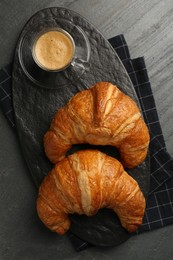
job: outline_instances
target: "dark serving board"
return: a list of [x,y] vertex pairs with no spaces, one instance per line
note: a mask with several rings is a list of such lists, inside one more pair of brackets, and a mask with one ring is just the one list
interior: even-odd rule
[[[78,92],[89,87],[95,83],[101,81],[108,81],[117,85],[125,93],[132,97],[138,105],[140,107],[134,88],[124,67],[116,53],[108,42],[95,27],[78,14],[70,10],[55,7],[42,10],[35,14],[24,27],[19,39],[16,49],[14,60],[13,73],[13,101],[17,130],[22,150],[29,169],[37,188],[43,179],[53,167],[45,155],[43,147],[43,136],[49,127],[53,116],[56,110],[65,105],[69,98]],[[80,60],[77,67],[71,66],[63,72],[54,73],[43,72],[34,64],[31,54],[32,43],[35,36],[46,27],[54,27],[58,26],[68,31],[75,39],[77,50],[80,52],[81,45],[85,49],[85,43],[88,50]],[[111,210],[105,209],[98,211],[98,214],[92,217],[73,215],[71,217],[72,222],[71,231],[79,237],[95,245],[108,246],[117,245],[127,240],[130,236],[121,226],[117,217]],[[149,165],[149,154],[147,159],[139,166],[128,172],[139,184],[146,198],[148,193],[150,176]],[[97,147],[110,155],[116,157],[117,155],[116,150],[111,147]],[[85,148],[85,146],[78,145],[75,149]]]

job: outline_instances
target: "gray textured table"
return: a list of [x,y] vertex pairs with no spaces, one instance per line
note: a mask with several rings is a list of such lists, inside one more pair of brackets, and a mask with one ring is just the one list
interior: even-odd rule
[[[90,0],[70,0],[62,1],[36,0],[24,1],[12,0],[0,0],[0,68],[12,60],[14,48],[20,32],[23,26],[33,13],[43,8],[54,6],[61,6],[66,7],[79,13],[85,17],[99,29],[106,38],[108,38],[123,33],[129,45],[132,58],[144,55],[146,62],[157,107],[164,135],[169,153],[173,156],[173,126],[172,122],[173,112],[173,79],[172,75],[173,71],[173,18],[173,0],[107,0],[98,0],[94,1]],[[16,135],[11,129],[8,123],[0,110],[0,226],[0,259],[15,259],[19,260],[28,259],[117,259],[172,259],[173,225],[157,230],[139,235],[132,238],[118,247],[104,249],[96,247],[77,253],[74,250],[66,236],[62,237],[50,234],[49,230],[43,229],[36,216],[35,203],[37,193],[23,159]]]

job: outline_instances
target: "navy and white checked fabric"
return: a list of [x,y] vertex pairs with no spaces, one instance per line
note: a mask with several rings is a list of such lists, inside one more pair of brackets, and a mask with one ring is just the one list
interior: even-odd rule
[[7,66],[0,70],[0,106],[2,110],[2,111],[5,115],[10,123],[12,127],[15,127],[15,123],[14,118],[12,100],[12,92],[11,75],[11,64],[7,65]]
[[[110,39],[109,41],[119,56],[123,63],[130,77],[135,89],[140,102],[143,114],[151,135],[150,150],[151,176],[150,190],[143,222],[143,223],[136,234],[162,227],[169,224],[173,224],[173,160],[167,151],[158,116],[152,91],[145,64],[144,58],[142,57],[135,59],[131,59],[128,47],[123,35],[119,35]],[[15,125],[13,113],[11,86],[11,66],[9,65],[0,71],[0,105],[2,110],[14,129]],[[77,251],[82,250],[90,246],[87,242],[83,241],[71,233],[69,234],[71,241]]]

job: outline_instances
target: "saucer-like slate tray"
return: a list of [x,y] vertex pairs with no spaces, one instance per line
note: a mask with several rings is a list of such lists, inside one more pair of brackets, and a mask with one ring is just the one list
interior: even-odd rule
[[[140,107],[134,88],[125,69],[116,53],[108,42],[95,27],[78,14],[70,10],[62,8],[49,8],[40,11],[33,16],[24,27],[19,39],[16,49],[14,60],[13,73],[13,101],[17,130],[22,150],[29,169],[37,188],[43,179],[53,167],[45,155],[43,147],[43,136],[48,129],[53,116],[58,109],[66,104],[69,99],[78,92],[89,87],[95,83],[101,81],[108,81],[115,84],[125,93],[132,97],[138,105]],[[76,39],[76,44],[80,46],[81,35],[85,35],[88,40],[90,48],[90,56],[87,57],[88,61],[84,61],[84,66],[75,70],[75,66],[70,66],[66,71],[54,73],[45,73],[37,68],[31,58],[32,45],[33,39],[37,33],[46,26],[59,27],[66,29]],[[72,224],[71,231],[79,237],[87,241],[96,245],[107,246],[117,245],[127,240],[130,236],[122,227],[117,217],[113,211],[108,209],[102,209],[95,216],[91,217],[71,215]],[[128,172],[139,184],[146,198],[148,193],[150,176],[149,165],[149,154],[147,160],[139,166]],[[117,156],[116,149],[111,147],[97,147],[102,151],[115,157]],[[73,148],[77,150],[88,146],[79,145]]]

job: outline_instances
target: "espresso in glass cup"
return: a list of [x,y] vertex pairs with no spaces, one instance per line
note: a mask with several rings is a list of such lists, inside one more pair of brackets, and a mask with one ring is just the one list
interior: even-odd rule
[[62,29],[58,28],[59,29],[52,29],[44,32],[40,34],[37,38],[34,43],[32,52],[34,60],[40,68],[41,68],[47,71],[61,71],[67,68],[71,63],[74,57],[75,49],[75,44],[73,39],[70,34],[66,31]]

